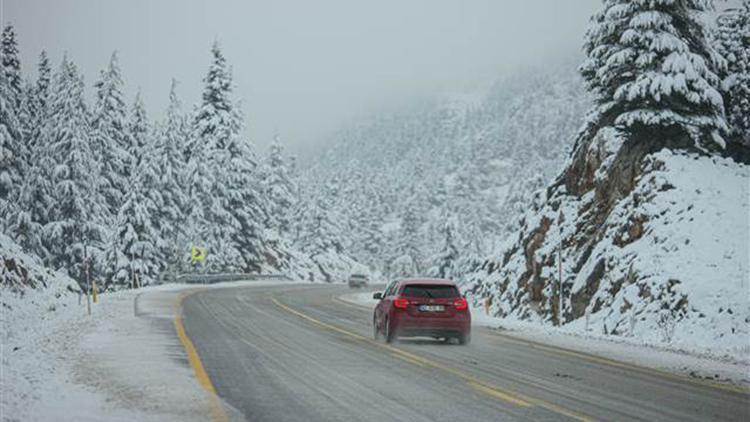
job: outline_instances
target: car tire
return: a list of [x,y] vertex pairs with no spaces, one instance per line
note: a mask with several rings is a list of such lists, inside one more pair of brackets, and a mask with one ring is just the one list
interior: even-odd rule
[[391,343],[395,340],[396,336],[390,325],[390,321],[386,318],[384,325],[384,336],[386,343]]
[[461,334],[463,335],[459,335],[457,339],[459,345],[466,345],[470,344],[471,340],[471,335],[469,334]]
[[373,318],[373,338],[377,341],[378,339],[379,341],[381,336],[380,334],[380,330],[378,329],[377,322],[375,318]]

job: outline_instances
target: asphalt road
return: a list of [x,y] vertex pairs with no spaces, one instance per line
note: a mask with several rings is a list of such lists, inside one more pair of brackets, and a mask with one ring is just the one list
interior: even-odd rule
[[425,340],[402,341],[391,346],[372,340],[371,311],[336,299],[349,290],[342,286],[285,285],[207,290],[188,296],[183,303],[184,326],[218,395],[251,421],[380,421],[629,420],[673,420],[677,421],[750,420],[750,395],[738,391],[573,352],[514,339],[487,329],[474,327],[470,346],[449,345]]

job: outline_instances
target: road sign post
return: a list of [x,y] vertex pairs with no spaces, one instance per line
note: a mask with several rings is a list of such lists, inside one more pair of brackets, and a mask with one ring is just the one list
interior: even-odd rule
[[206,248],[197,246],[193,246],[192,248],[191,255],[191,259],[194,261],[198,262],[202,262],[205,260],[206,256]]

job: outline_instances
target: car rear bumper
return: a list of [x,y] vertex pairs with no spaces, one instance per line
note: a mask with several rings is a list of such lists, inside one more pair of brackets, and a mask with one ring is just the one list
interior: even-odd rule
[[471,329],[471,320],[469,314],[458,314],[452,317],[437,317],[433,318],[427,317],[416,317],[403,313],[395,317],[393,322],[394,328],[397,332],[399,336],[409,337],[416,336],[441,337],[469,334]]

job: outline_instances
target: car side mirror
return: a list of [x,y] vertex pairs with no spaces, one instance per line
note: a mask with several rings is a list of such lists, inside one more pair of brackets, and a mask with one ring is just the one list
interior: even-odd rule
[[382,300],[383,297],[381,292],[377,292],[373,294],[373,299]]

